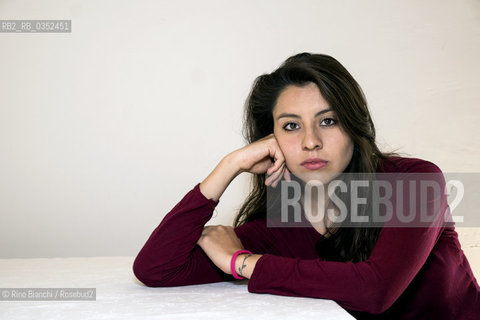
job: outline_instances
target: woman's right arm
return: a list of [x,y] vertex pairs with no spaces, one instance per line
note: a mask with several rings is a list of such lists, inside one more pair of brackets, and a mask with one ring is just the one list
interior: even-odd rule
[[201,235],[204,226],[211,218],[214,209],[218,203],[221,195],[229,184],[239,173],[229,154],[223,159],[205,180],[201,184],[197,184],[165,217],[160,224],[153,232],[137,256],[134,263],[133,268],[136,277],[146,285],[151,286],[175,286],[189,284],[196,284],[221,281],[230,278],[226,274],[222,275],[210,261],[208,257],[196,243]]
[[[202,183],[197,184],[164,218],[160,224],[153,232],[135,259],[133,270],[136,277],[147,286],[175,286],[199,284],[234,280],[233,276],[222,272],[210,259],[197,243],[202,233],[204,226],[211,218],[214,209],[218,203],[221,196],[232,180],[239,174],[246,171],[253,173],[270,172],[272,177],[268,183],[275,183],[285,171],[280,153],[275,150],[275,138],[271,135],[257,142],[231,153],[225,157]],[[260,253],[272,250],[267,238],[261,240],[262,234],[254,234],[256,228],[255,223],[238,227],[234,230],[246,249]],[[276,160],[272,163],[271,158]]]
[[[201,192],[208,198],[217,201],[230,183],[236,176],[242,172],[249,172],[255,174],[261,174],[266,173],[272,175],[266,181],[267,185],[271,184],[275,187],[284,175],[288,180],[290,177],[285,165],[285,159],[282,153],[274,135],[271,134],[257,141],[227,155],[211,173],[200,185]],[[273,164],[271,159],[274,159]]]
[[211,199],[215,201],[219,201],[219,199],[233,179],[242,172],[235,158],[235,153],[231,153],[222,159],[220,162],[204,181],[201,182],[200,187],[200,191],[206,198]]

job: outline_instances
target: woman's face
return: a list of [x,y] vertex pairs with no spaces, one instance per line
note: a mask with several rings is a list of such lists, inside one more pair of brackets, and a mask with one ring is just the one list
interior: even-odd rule
[[287,168],[295,175],[305,182],[312,180],[319,180],[324,183],[329,182],[346,169],[352,157],[354,143],[338,122],[335,112],[322,96],[316,84],[310,82],[307,86],[301,87],[291,85],[285,88],[279,96],[273,110],[274,126],[274,134],[285,157]]

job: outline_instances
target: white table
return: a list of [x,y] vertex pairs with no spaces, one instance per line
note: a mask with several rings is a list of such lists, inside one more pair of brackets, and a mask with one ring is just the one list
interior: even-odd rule
[[91,258],[16,259],[0,259],[0,288],[96,288],[96,301],[0,301],[0,319],[134,319],[276,319],[297,319],[318,318],[323,320],[332,319],[355,319],[334,301],[321,299],[278,296],[269,294],[260,294],[248,293],[246,280],[199,285],[164,288],[151,288],[143,286],[134,276],[132,270],[133,257],[95,257]]

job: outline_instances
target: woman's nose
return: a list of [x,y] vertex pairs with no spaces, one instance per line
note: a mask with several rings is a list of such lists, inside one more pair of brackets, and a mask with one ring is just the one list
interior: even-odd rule
[[308,150],[314,150],[318,148],[322,148],[323,146],[320,135],[316,132],[313,130],[307,130],[305,133],[303,140],[303,149]]

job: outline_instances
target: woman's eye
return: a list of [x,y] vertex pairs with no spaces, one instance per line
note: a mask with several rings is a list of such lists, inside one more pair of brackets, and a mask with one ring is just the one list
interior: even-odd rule
[[[335,125],[337,122],[337,120],[333,118],[326,118],[322,120],[320,125],[325,127],[329,127]],[[284,125],[283,128],[286,131],[293,131],[299,129],[299,127],[297,123],[289,122]]]
[[291,126],[297,126],[297,124],[295,123],[288,123],[284,125],[283,128],[283,129],[287,131],[291,131],[295,129],[295,128]]
[[335,124],[336,124],[336,120],[332,118],[326,118],[322,120],[321,124],[325,126],[331,126]]

